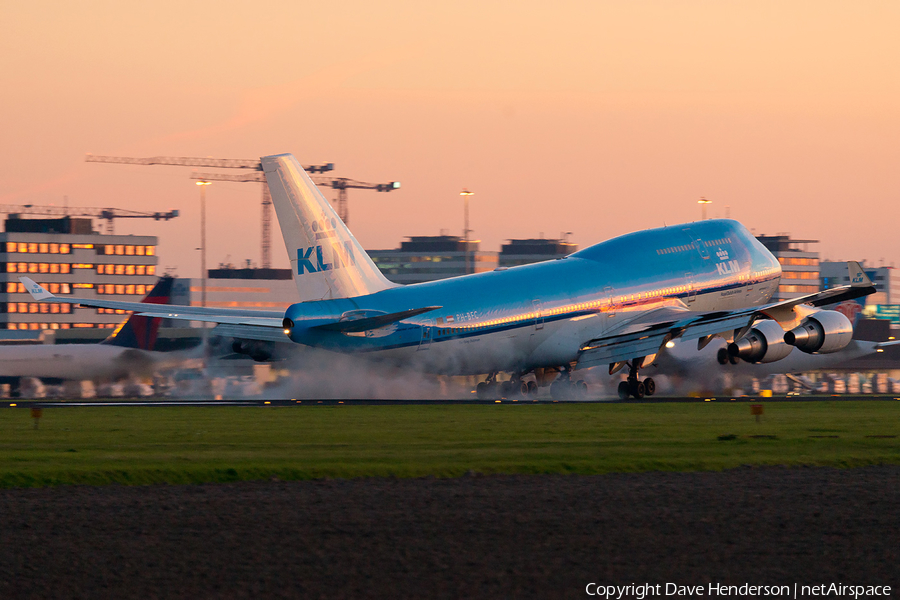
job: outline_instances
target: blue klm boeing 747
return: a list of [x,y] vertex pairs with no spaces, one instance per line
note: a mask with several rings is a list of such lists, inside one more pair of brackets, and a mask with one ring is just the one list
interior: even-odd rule
[[639,398],[654,393],[653,379],[640,379],[640,369],[652,363],[662,347],[676,339],[695,340],[701,349],[718,335],[727,341],[730,356],[752,362],[773,362],[795,351],[830,354],[846,346],[852,338],[852,324],[840,313],[818,307],[874,292],[872,284],[857,263],[848,263],[852,284],[786,301],[771,302],[782,275],[779,263],[744,226],[734,220],[710,220],[631,233],[591,246],[562,259],[408,286],[394,285],[384,277],[293,156],[286,154],[261,158],[301,299],[284,313],[173,306],[156,307],[117,301],[57,298],[26,277],[21,278],[37,300],[134,311],[141,315],[217,323],[216,333],[235,338],[234,349],[262,360],[271,355],[266,345],[287,341],[340,353],[365,354],[374,359],[435,373],[465,375],[488,374],[477,388],[479,397],[535,394],[538,386],[550,385],[552,397],[579,397],[587,391],[576,370],[601,365],[613,373],[627,367],[629,377],[619,385],[619,395]]

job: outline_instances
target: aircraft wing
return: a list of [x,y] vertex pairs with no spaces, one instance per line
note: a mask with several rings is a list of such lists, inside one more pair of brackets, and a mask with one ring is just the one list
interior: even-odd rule
[[[72,298],[62,298],[54,295],[28,277],[19,277],[21,282],[36,301],[74,304],[94,308],[103,308],[129,311],[141,316],[167,318],[173,319],[266,328],[281,331],[284,316],[283,312],[212,308],[155,304],[96,299]],[[269,339],[270,331],[261,331],[260,335],[267,335],[258,339]],[[251,328],[247,330],[248,334],[252,332]]]
[[581,346],[578,361],[578,368],[586,368],[603,364],[611,364],[657,354],[666,343],[674,338],[696,339],[724,332],[741,329],[750,325],[759,310],[755,307],[736,311],[697,312],[678,308],[662,308],[648,312],[627,323],[624,327],[612,332],[608,335],[590,340]]
[[782,323],[788,323],[800,319],[793,309],[804,304],[815,307],[859,297],[874,293],[875,288],[858,263],[851,261],[847,264],[852,284],[800,297],[759,306],[727,311],[699,312],[677,307],[664,307],[646,312],[603,336],[589,340],[581,346],[577,366],[583,368],[626,361],[657,354],[666,343],[674,338],[697,339],[724,333],[734,333],[735,338],[742,337],[757,318],[770,318]]

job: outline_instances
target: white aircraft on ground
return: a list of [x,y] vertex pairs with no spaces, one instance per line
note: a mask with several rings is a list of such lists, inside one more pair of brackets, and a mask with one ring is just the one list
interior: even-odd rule
[[[550,384],[553,397],[583,396],[586,388],[576,369],[605,365],[611,374],[628,367],[630,377],[619,386],[620,396],[642,397],[656,390],[652,379],[640,380],[640,369],[652,363],[663,346],[675,339],[695,340],[700,350],[718,336],[729,342],[728,353],[751,362],[774,362],[793,352],[830,353],[846,347],[852,336],[852,325],[844,315],[820,306],[873,293],[875,288],[857,263],[848,263],[852,284],[786,301],[770,301],[782,278],[779,262],[742,224],[732,220],[711,220],[635,232],[602,242],[561,259],[407,286],[394,285],[384,277],[294,157],[284,153],[261,159],[301,299],[283,313],[179,306],[149,307],[123,301],[59,299],[25,276],[20,279],[37,300],[136,311],[138,315],[213,322],[216,334],[236,339],[236,348],[288,341],[341,353],[363,354],[373,359],[427,372],[464,375],[489,374],[478,386],[479,397],[535,393],[538,386]],[[497,377],[502,371],[510,374],[506,382]]]
[[[115,380],[138,374],[149,374],[160,353],[154,352],[160,319],[146,316],[133,315],[114,329],[112,334],[100,343],[86,344],[45,344],[0,346],[0,381],[10,383],[15,389],[22,378],[37,378],[43,380]],[[131,303],[137,307],[144,308],[151,305],[169,304],[173,278],[163,276],[141,303]]]

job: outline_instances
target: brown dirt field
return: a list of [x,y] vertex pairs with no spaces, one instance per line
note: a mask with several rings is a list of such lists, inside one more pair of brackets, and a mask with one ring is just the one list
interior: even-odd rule
[[900,466],[842,470],[826,468],[745,468],[723,472],[618,474],[599,476],[474,476],[455,479],[378,479],[240,483],[191,486],[88,487],[0,490],[0,598],[584,598],[586,583],[768,584],[781,585],[831,583],[899,586],[900,578]]

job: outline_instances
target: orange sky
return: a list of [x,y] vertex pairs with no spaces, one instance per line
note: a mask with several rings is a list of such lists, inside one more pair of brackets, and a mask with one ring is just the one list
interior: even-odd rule
[[[461,188],[472,189],[471,226],[483,249],[494,250],[508,237],[554,237],[565,231],[582,247],[631,230],[699,219],[698,197],[713,199],[709,216],[731,215],[759,233],[791,232],[795,237],[820,239],[823,258],[900,262],[900,245],[897,241],[900,146],[900,3],[889,1],[846,2],[620,1],[610,2],[452,2],[317,2],[0,3],[0,129],[0,204],[62,204],[152,210],[180,209],[183,217],[171,222],[118,221],[117,232],[159,235],[161,264],[186,277],[199,275],[198,194],[186,168],[89,164],[84,154],[238,157],[291,152],[303,163],[335,162],[335,175],[376,182],[401,180],[403,189],[389,194],[350,191],[351,227],[365,248],[395,248],[404,236],[462,232]],[[216,183],[208,190],[209,263],[259,261],[259,189],[253,184]],[[287,266],[286,252],[276,231],[274,266]]]

